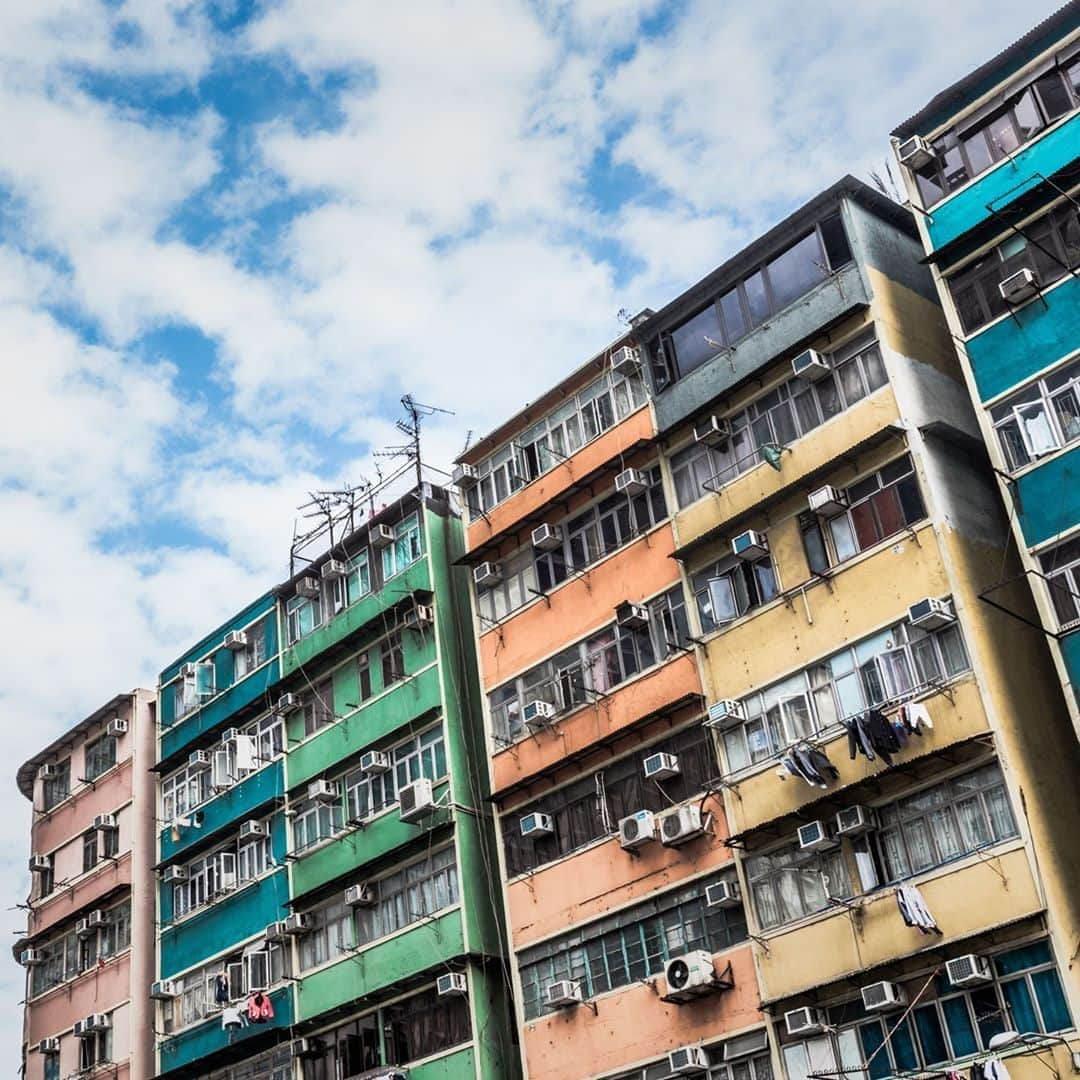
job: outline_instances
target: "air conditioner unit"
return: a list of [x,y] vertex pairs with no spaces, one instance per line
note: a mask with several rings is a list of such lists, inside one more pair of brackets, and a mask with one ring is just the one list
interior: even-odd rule
[[37,1049],[40,1054],[47,1055],[60,1054],[60,1039],[57,1037],[48,1037],[39,1041]]
[[477,485],[479,479],[477,471],[474,466],[462,463],[454,467],[451,478],[451,483],[460,490],[467,490]]
[[792,359],[792,368],[794,375],[810,381],[817,381],[829,375],[830,369],[827,359],[815,350],[809,348]]
[[737,880],[732,879],[726,879],[714,883],[706,887],[705,896],[707,907],[728,909],[740,906],[742,902],[740,890]]
[[75,931],[78,938],[85,939],[95,935],[98,931],[101,924],[91,924],[89,918],[85,917],[77,920]]
[[432,605],[418,604],[416,606],[408,609],[403,613],[401,625],[407,628],[419,630],[434,623],[434,611]]
[[346,904],[353,907],[372,906],[375,902],[375,890],[366,883],[359,883],[347,887],[344,895]]
[[837,835],[849,836],[862,834],[873,829],[876,823],[873,810],[860,805],[855,805],[839,810],[835,817]]
[[29,857],[29,871],[32,873],[47,873],[51,871],[52,867],[52,862],[49,856],[36,854]]
[[309,598],[317,597],[320,593],[320,588],[319,579],[311,575],[305,575],[296,582],[295,589],[295,594],[300,597]]
[[[76,1038],[87,1038],[92,1037],[94,1033],[92,1028],[88,1026],[90,1017],[77,1020],[73,1023],[72,1032]],[[78,1074],[73,1074],[73,1076],[78,1076]],[[72,1080],[72,1076],[67,1079]]]
[[560,980],[546,985],[544,992],[545,1005],[550,1008],[562,1008],[573,1007],[582,1003],[584,999],[583,992],[579,982],[571,980]]
[[436,987],[438,996],[463,996],[467,994],[468,985],[466,975],[459,972],[449,972],[438,976]]
[[650,613],[646,605],[624,601],[617,605],[615,609],[616,620],[618,625],[626,628],[637,629],[645,627],[649,624]]
[[290,1051],[293,1058],[300,1060],[316,1059],[322,1055],[324,1047],[316,1038],[300,1037],[292,1040],[290,1044]]
[[499,583],[502,579],[501,567],[498,563],[490,562],[483,562],[476,566],[473,571],[474,584],[478,587],[485,588],[491,587]]
[[697,950],[681,956],[675,957],[667,962],[664,973],[667,992],[666,997],[677,1002],[687,1001],[716,990],[715,970],[711,953],[703,950]]
[[163,882],[166,884],[172,884],[185,882],[189,879],[186,867],[178,865],[172,865],[165,869],[163,875]]
[[263,933],[263,937],[266,942],[277,942],[282,940],[284,936],[284,921],[276,921],[268,924]]
[[287,714],[297,710],[301,707],[302,703],[299,695],[294,693],[286,693],[279,696],[276,705],[275,711],[280,714]]
[[699,1076],[708,1073],[708,1061],[704,1049],[697,1046],[686,1046],[668,1053],[668,1070],[672,1076]]
[[432,781],[427,778],[421,778],[402,787],[399,791],[399,816],[401,821],[408,823],[416,823],[431,815],[436,810]]
[[379,549],[386,547],[393,543],[394,539],[394,530],[389,526],[385,524],[378,524],[371,527],[369,531],[370,542],[374,548]]
[[621,819],[618,824],[620,844],[624,850],[634,850],[646,843],[654,841],[656,837],[656,822],[653,813],[647,810],[642,810]]
[[19,961],[22,966],[27,967],[37,966],[43,963],[45,959],[44,951],[33,947],[29,947],[21,950]]
[[705,724],[710,727],[724,727],[745,719],[745,709],[741,701],[729,699],[723,699],[709,705],[707,718]]
[[222,730],[221,735],[221,740],[222,744],[227,744],[236,740],[241,734],[240,729],[233,727]]
[[903,989],[889,981],[880,981],[861,988],[861,995],[864,1008],[869,1012],[882,1012],[901,1007],[907,1003],[907,998]]
[[731,545],[732,551],[736,557],[747,560],[758,559],[768,554],[769,548],[767,538],[765,534],[752,530],[748,530],[733,538]]
[[896,153],[900,164],[905,167],[912,170],[919,170],[935,159],[936,155],[930,144],[922,136],[916,135],[898,144]]
[[552,835],[554,831],[553,821],[549,814],[535,812],[521,817],[519,824],[521,835],[525,837],[540,837]]
[[359,763],[360,770],[367,774],[382,774],[388,772],[391,767],[391,760],[388,754],[379,750],[370,750],[362,754]]
[[640,358],[637,349],[630,346],[623,346],[612,352],[611,367],[614,374],[624,377],[630,376],[638,373],[640,369]]
[[730,438],[730,426],[728,422],[713,415],[711,415],[695,423],[693,431],[695,442],[704,444],[710,447],[720,447],[726,444]]
[[179,673],[180,677],[185,680],[192,680],[196,678],[198,665],[193,662],[187,662],[180,666]]
[[785,1030],[789,1036],[796,1036],[820,1033],[824,1028],[823,1018],[817,1009],[805,1007],[785,1012],[784,1017]]
[[118,822],[117,815],[112,813],[104,813],[95,816],[93,820],[93,829],[101,831],[114,831],[118,829]]
[[951,985],[958,988],[986,983],[992,981],[992,975],[989,961],[984,957],[974,954],[966,954],[946,961],[946,975]]
[[1040,287],[1038,277],[1034,270],[1025,267],[1008,276],[1000,282],[998,286],[1001,297],[1007,304],[1019,304],[1037,295]]
[[60,777],[61,771],[58,765],[54,763],[46,763],[39,767],[36,774],[38,780],[48,780]]
[[699,804],[686,804],[658,815],[658,822],[660,841],[666,846],[677,847],[698,837],[705,832],[703,817]]
[[674,754],[661,752],[647,756],[643,764],[645,778],[659,781],[669,779],[680,774],[679,758]]
[[562,546],[563,540],[561,527],[557,525],[543,524],[532,530],[531,537],[531,544],[534,549],[542,551],[556,550]]
[[203,771],[211,767],[211,756],[209,752],[205,750],[195,750],[190,753],[188,757],[188,767],[196,770]]
[[615,477],[615,490],[632,497],[644,493],[648,487],[648,480],[644,473],[636,469],[625,469]]
[[169,979],[156,981],[151,985],[150,998],[156,1000],[170,1000],[179,996],[179,987],[177,983]]
[[843,491],[830,485],[825,485],[810,493],[808,500],[810,510],[825,517],[835,517],[844,511],[848,505],[847,496]]
[[299,935],[307,932],[310,928],[310,917],[305,913],[294,913],[289,915],[283,920],[281,920],[281,930],[284,935]]
[[820,820],[815,820],[798,827],[797,834],[800,849],[806,851],[821,851],[833,849],[837,846],[837,840],[830,835],[826,823]]
[[321,566],[320,571],[321,578],[325,581],[334,581],[345,577],[348,572],[348,567],[346,563],[340,560],[330,559]]
[[914,626],[918,626],[925,630],[934,630],[955,622],[956,617],[950,601],[929,597],[916,602],[908,608],[908,620]]
[[105,1013],[95,1013],[86,1019],[90,1024],[91,1031],[105,1031],[110,1029],[112,1025],[110,1015]]
[[538,730],[543,728],[553,721],[556,715],[556,708],[552,703],[539,699],[527,701],[522,710],[523,723],[532,730]]
[[129,725],[127,720],[118,717],[114,717],[107,722],[105,729],[105,734],[109,737],[118,737],[127,733],[129,729]]
[[310,781],[307,788],[307,798],[313,801],[326,804],[336,802],[340,797],[340,788],[337,782],[323,779]]
[[269,835],[269,828],[264,822],[252,819],[244,822],[241,826],[239,832],[239,839],[242,840],[265,837]]
[[227,650],[232,651],[243,651],[248,645],[247,635],[245,631],[241,630],[234,630],[228,632],[225,636],[223,643],[223,647]]

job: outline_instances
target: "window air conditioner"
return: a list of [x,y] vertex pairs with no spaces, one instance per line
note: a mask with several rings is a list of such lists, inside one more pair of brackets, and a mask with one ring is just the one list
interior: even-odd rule
[[535,812],[521,817],[519,824],[521,836],[534,838],[552,835],[554,831],[553,822],[551,816],[544,813]]
[[902,988],[889,981],[880,981],[861,988],[861,995],[864,1008],[870,1012],[882,1012],[901,1007],[907,1003],[907,997]]
[[821,851],[833,849],[838,845],[836,839],[830,836],[827,826],[824,821],[819,820],[806,823],[798,828],[797,835],[800,849],[806,851]]
[[348,572],[348,566],[344,561],[335,559],[329,559],[320,567],[320,575],[323,581],[335,581],[345,577]]
[[542,551],[556,550],[562,546],[563,539],[561,526],[549,524],[542,524],[531,531],[531,544],[534,549]]
[[643,764],[645,778],[659,781],[669,779],[680,774],[679,758],[674,754],[661,752],[646,757]]
[[346,904],[353,907],[372,906],[375,902],[375,890],[366,883],[358,883],[346,888],[344,896]]
[[463,996],[467,994],[467,979],[465,974],[460,972],[449,972],[438,976],[436,988],[438,996]]
[[401,821],[408,823],[416,823],[431,815],[436,810],[432,781],[427,778],[423,777],[399,789],[399,816]]
[[203,771],[211,767],[211,756],[209,752],[205,750],[195,750],[190,753],[188,757],[188,767],[196,770]]
[[187,868],[179,865],[174,865],[166,868],[163,874],[163,881],[167,884],[172,884],[186,882],[188,878]]
[[554,720],[556,713],[555,706],[549,702],[538,699],[527,702],[524,706],[522,712],[522,718],[525,725],[531,730],[541,730]]
[[40,1054],[47,1055],[60,1053],[60,1039],[57,1037],[48,1037],[39,1041],[37,1049]]
[[83,1022],[84,1026],[84,1031],[96,1032],[108,1030],[111,1026],[111,1017],[103,1012],[89,1015]]
[[986,958],[975,954],[966,954],[946,961],[946,975],[951,985],[957,987],[966,987],[985,983],[993,980],[989,962]]
[[221,741],[224,745],[230,743],[236,740],[240,735],[240,729],[233,727],[222,730],[221,735]]
[[745,710],[742,701],[726,699],[712,703],[708,708],[708,715],[705,726],[714,727],[724,727],[728,725],[745,719]]
[[785,1012],[784,1017],[784,1023],[786,1031],[789,1036],[796,1036],[820,1033],[824,1028],[823,1018],[817,1009],[805,1007]]
[[624,377],[630,376],[638,373],[640,369],[640,361],[638,350],[630,346],[623,346],[613,352],[611,360],[611,368],[614,374]]
[[118,824],[117,815],[112,813],[104,813],[95,816],[93,820],[93,829],[100,831],[114,831],[118,829]]
[[721,419],[713,414],[695,423],[693,431],[695,442],[704,444],[710,447],[720,447],[726,444],[730,438],[730,426],[728,421]]
[[876,824],[874,814],[872,809],[859,805],[855,805],[841,809],[835,816],[837,836],[849,836],[862,834],[874,828]]
[[668,1068],[671,1075],[676,1076],[700,1076],[708,1073],[708,1061],[704,1049],[697,1046],[686,1046],[668,1053]]
[[267,942],[274,942],[281,941],[284,936],[284,921],[276,921],[269,924],[265,929],[263,933],[264,940]]
[[738,882],[733,879],[725,879],[707,886],[705,894],[706,906],[715,908],[730,909],[741,905],[741,896]]
[[1008,276],[1000,282],[998,286],[1001,297],[1007,304],[1019,304],[1037,295],[1040,287],[1038,277],[1034,270],[1025,267]]
[[298,710],[301,706],[301,701],[299,695],[292,693],[286,693],[279,696],[276,705],[276,712],[280,714],[287,714]]
[[374,548],[379,549],[386,547],[393,543],[394,539],[394,530],[389,526],[385,524],[378,524],[371,527],[369,531],[369,536],[371,543]]
[[127,733],[129,729],[128,720],[117,717],[113,717],[107,724],[105,728],[105,734],[109,737],[118,737]]
[[644,493],[648,487],[648,481],[644,473],[636,469],[625,469],[615,477],[615,490],[632,497]]
[[48,780],[53,779],[59,776],[61,771],[58,765],[53,763],[47,763],[40,766],[37,771],[37,779],[42,780]]
[[794,375],[810,381],[817,381],[830,374],[830,369],[827,359],[815,350],[809,348],[792,359],[792,368]]
[[936,155],[929,143],[921,136],[915,135],[898,144],[897,149],[897,157],[901,165],[913,171],[921,169],[935,159]]
[[19,961],[22,966],[27,967],[37,966],[43,963],[45,959],[43,950],[31,947],[21,950]]
[[295,589],[295,595],[306,598],[313,598],[318,596],[320,592],[320,588],[319,579],[311,575],[305,575],[296,582]]
[[931,597],[923,599],[910,606],[908,610],[908,620],[912,625],[920,627],[925,630],[934,630],[955,622],[955,614],[949,601]]
[[402,613],[401,625],[407,628],[418,630],[431,625],[435,619],[432,605],[418,604]]
[[825,485],[810,493],[808,500],[809,509],[813,512],[827,518],[837,516],[847,508],[848,502],[846,494],[841,490],[829,485]]
[[[81,1039],[91,1037],[94,1033],[92,1027],[89,1026],[92,1017],[87,1017],[74,1022],[72,1030],[74,1036]],[[68,1080],[72,1080],[69,1076]]]
[[700,807],[696,804],[687,804],[664,812],[658,816],[660,840],[666,846],[677,847],[704,834],[704,822]]
[[175,981],[168,979],[163,979],[153,983],[151,988],[150,997],[155,1000],[170,1000],[179,996],[179,987]]
[[636,629],[646,627],[649,622],[649,610],[645,605],[624,601],[616,606],[615,611],[617,624],[622,627]]
[[269,835],[269,830],[266,824],[258,820],[251,819],[244,822],[241,826],[239,832],[239,839],[242,840],[265,837]]
[[77,920],[75,930],[77,938],[86,939],[97,934],[100,924],[91,924],[89,918],[85,917]]
[[490,562],[482,562],[473,569],[473,579],[476,586],[482,588],[489,588],[499,583],[502,579],[501,567],[498,563]]
[[310,928],[310,917],[305,913],[294,913],[287,916],[281,923],[282,933],[286,935],[299,935],[307,932]]
[[642,810],[621,819],[618,824],[620,844],[624,850],[634,850],[646,843],[654,841],[656,837],[656,822],[653,813],[647,810]]
[[227,650],[232,651],[242,651],[246,648],[248,643],[246,631],[240,630],[234,630],[228,632],[225,636],[223,643],[223,647]]
[[198,665],[192,661],[182,664],[179,670],[179,674],[182,679],[188,680],[192,680],[196,678]]
[[451,483],[460,490],[466,490],[475,486],[478,482],[478,473],[474,466],[462,463],[455,466],[452,473],[451,479]]
[[733,538],[731,545],[733,554],[740,559],[750,560],[760,558],[768,554],[769,548],[767,538],[765,534],[752,530],[747,530]]
[[318,1059],[324,1053],[324,1048],[318,1039],[306,1037],[300,1037],[292,1040],[290,1047],[292,1058],[300,1060]]
[[664,976],[667,990],[666,998],[679,1003],[716,991],[715,970],[711,953],[703,950],[697,950],[671,959],[666,963]]
[[36,854],[29,857],[29,871],[32,873],[46,873],[52,870],[52,863],[49,856]]
[[378,750],[371,750],[364,753],[360,758],[359,767],[361,771],[367,774],[382,774],[390,770],[391,766],[390,756],[385,752]]
[[582,1003],[584,999],[581,986],[577,981],[569,980],[560,980],[546,985],[544,992],[545,1005],[550,1008],[564,1008],[577,1006]]
[[334,803],[340,798],[340,788],[337,782],[323,779],[319,779],[309,782],[307,790],[307,798],[318,803]]

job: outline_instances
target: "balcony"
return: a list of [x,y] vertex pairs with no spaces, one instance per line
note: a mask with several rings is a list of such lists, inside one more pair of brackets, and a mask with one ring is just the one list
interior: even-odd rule
[[493,759],[494,792],[503,792],[538,772],[551,768],[564,758],[578,753],[608,736],[693,695],[700,696],[701,688],[695,659],[692,654],[683,654],[613,689],[604,697],[579,708],[562,718],[556,718],[554,728],[517,742],[513,748],[501,751]]
[[[202,962],[233,944],[247,940],[287,914],[289,897],[288,878],[283,868],[244,886],[176,923],[162,927],[159,940],[160,976],[169,978]],[[163,904],[162,917],[167,917],[171,907],[171,895],[168,905]]]
[[764,1001],[776,1001],[837,980],[855,978],[875,966],[972,936],[1040,912],[1044,908],[1021,841],[1013,840],[958,862],[925,873],[907,883],[917,885],[943,934],[926,937],[916,928],[907,926],[900,915],[892,887],[853,900],[853,909],[837,908],[793,926],[766,933],[767,949],[754,944]]
[[1049,177],[1074,161],[1077,155],[1077,142],[1080,137],[1080,115],[1074,115],[1061,123],[976,178],[950,198],[930,209],[926,227],[931,250],[937,251],[985,221],[990,215],[987,207],[991,205],[1000,212],[1013,199],[1037,183],[1039,177]]
[[721,953],[717,961],[721,968],[731,961],[734,975],[734,988],[681,1005],[664,1003],[656,991],[662,992],[663,975],[657,977],[655,987],[646,982],[634,984],[596,998],[597,1015],[585,1007],[559,1011],[524,1024],[522,1036],[531,1080],[580,1080],[583,1074],[582,1062],[602,1062],[605,1070],[654,1058],[679,1047],[714,1040],[722,1031],[733,1031],[759,1024],[758,989],[751,950],[745,945]]
[[417,591],[428,592],[433,590],[429,556],[425,554],[420,559],[392,578],[378,591],[366,595],[290,646],[284,647],[281,656],[281,677],[287,677],[328,650],[337,646],[391,609],[407,600],[409,594]]
[[220,1016],[216,1015],[197,1025],[159,1042],[158,1047],[159,1077],[163,1077],[201,1061],[205,1063],[199,1072],[216,1069],[230,1062],[241,1060],[282,1039],[295,1022],[290,987],[283,987],[269,993],[274,1012],[274,1019],[268,1022],[227,1031],[222,1028]]
[[390,689],[363,705],[345,719],[329,726],[293,748],[287,757],[286,784],[292,789],[323,773],[333,764],[344,760],[404,727],[418,717],[441,708],[441,689],[439,667],[432,663],[415,676],[394,684]]
[[1017,516],[1028,547],[1038,545],[1080,522],[1080,486],[1076,481],[1080,467],[1080,444],[1073,444],[1072,447],[1048,457],[1021,475],[1016,482],[1019,497],[1013,501],[1018,506]]
[[159,838],[160,858],[162,862],[174,861],[194,846],[207,843],[217,832],[255,816],[276,799],[284,796],[283,761],[279,758],[250,775],[190,813],[202,816],[202,824],[200,828],[181,827],[179,840],[172,839],[172,827],[162,829]]
[[[292,897],[295,901],[315,888],[351,874],[355,880],[361,867],[365,864],[380,859],[399,848],[415,841],[429,831],[452,821],[452,812],[444,805],[420,825],[401,822],[396,805],[372,819],[363,827],[344,832],[306,852],[295,853],[292,857]],[[436,802],[443,802],[449,793],[449,782],[443,781],[434,787]]]
[[302,1021],[348,1005],[357,1000],[395,991],[423,973],[437,969],[441,972],[449,961],[463,955],[465,951],[461,910],[453,909],[431,920],[420,922],[394,936],[373,944],[337,962],[303,977],[297,986],[298,1019]]

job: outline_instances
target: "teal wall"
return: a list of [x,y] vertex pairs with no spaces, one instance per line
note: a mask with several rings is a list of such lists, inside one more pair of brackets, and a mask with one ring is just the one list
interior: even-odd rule
[[1080,520],[1080,445],[1046,461],[1020,477],[1017,484],[1021,508],[1017,514],[1024,537],[1029,547],[1037,545],[1053,537]]
[[1080,631],[1076,631],[1061,639],[1060,646],[1069,676],[1078,704],[1080,704]]

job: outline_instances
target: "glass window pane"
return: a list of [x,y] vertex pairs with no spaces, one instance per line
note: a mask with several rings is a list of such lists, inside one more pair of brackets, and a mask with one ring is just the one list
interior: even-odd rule
[[992,164],[994,159],[984,131],[980,130],[962,141],[968,160],[972,175],[978,175]]
[[1058,974],[1056,970],[1047,970],[1032,974],[1031,979],[1043,1022],[1043,1031],[1054,1032],[1068,1029],[1073,1026]]
[[976,1053],[978,1047],[965,998],[952,998],[942,1002],[942,1010],[949,1039],[952,1045],[954,1056],[961,1057]]
[[683,376],[700,366],[718,352],[719,346],[709,342],[723,343],[723,334],[715,307],[710,306],[673,332],[672,336],[679,372]]
[[1022,141],[1026,141],[1043,127],[1043,121],[1036,103],[1033,90],[1028,89],[1015,104],[1013,109],[1019,134]]
[[915,1010],[914,1016],[916,1028],[925,1064],[930,1065],[949,1059],[949,1055],[936,1008],[932,1005]]
[[828,274],[816,231],[807,236],[769,263],[766,268],[776,310],[785,307],[808,291]]
[[734,342],[743,336],[749,328],[743,311],[738,288],[734,288],[720,297],[719,302],[728,344]]
[[1072,103],[1060,72],[1054,71],[1044,76],[1036,82],[1036,89],[1045,114],[1050,122],[1072,110]]
[[764,322],[770,313],[770,308],[763,275],[760,270],[742,283],[750,311],[752,325],[757,326]]

